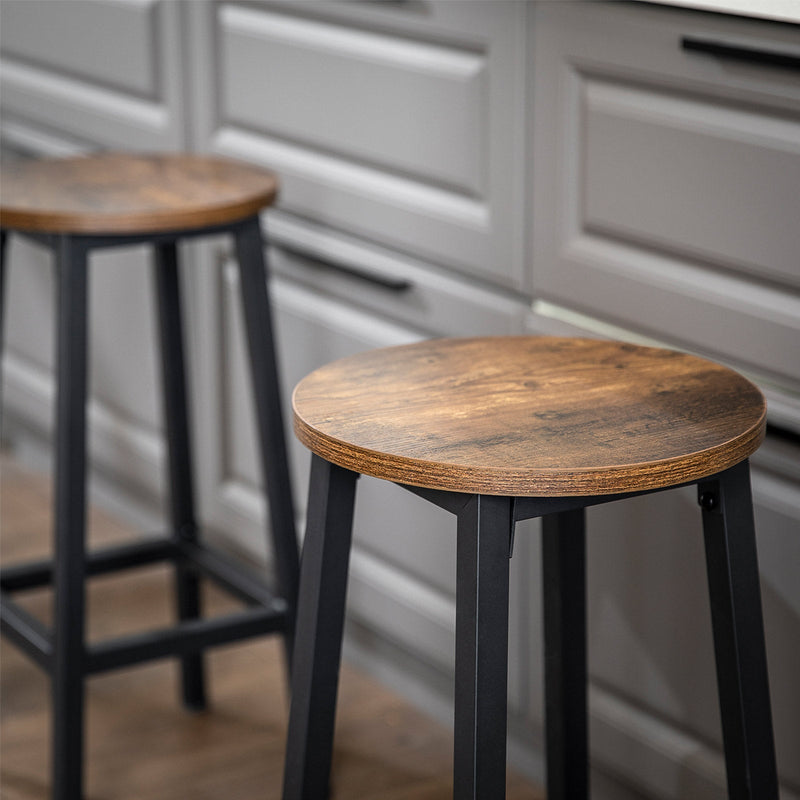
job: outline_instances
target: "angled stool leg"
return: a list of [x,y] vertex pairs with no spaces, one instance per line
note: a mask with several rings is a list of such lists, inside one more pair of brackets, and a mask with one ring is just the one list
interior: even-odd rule
[[[183,342],[183,325],[176,242],[155,244],[154,255],[154,271],[161,350],[162,381],[170,492],[171,532],[178,541],[196,542],[198,534],[195,513],[192,471],[192,463],[186,383],[186,372]],[[201,651],[182,656],[181,663],[184,706],[197,710],[205,709],[206,702],[203,659]],[[195,571],[179,562],[176,566],[176,587],[178,616],[181,621],[195,619],[201,616],[199,581]]]
[[511,498],[477,495],[472,497],[458,514],[454,755],[454,796],[462,800],[500,800],[505,797],[506,779],[508,610],[509,600],[509,548],[513,522]]
[[253,217],[237,230],[235,239],[240,275],[240,285],[254,396],[262,467],[269,507],[272,537],[279,591],[289,606],[285,643],[287,659],[291,664],[294,633],[293,629],[299,576],[299,557],[280,394],[280,389],[269,296],[266,282],[267,272],[258,217]]
[[[4,351],[5,321],[6,268],[6,256],[8,237],[6,230],[0,229],[0,368],[2,365],[2,355]],[[2,430],[2,372],[0,369],[0,430]]]
[[81,797],[84,731],[84,663],[86,477],[87,316],[87,247],[79,240],[64,235],[57,241],[56,256],[57,290],[57,376],[55,465],[54,654],[52,668],[53,720],[52,776],[54,800],[77,800]]
[[5,308],[6,262],[7,239],[8,238],[6,230],[0,230],[0,354],[2,354],[4,338]]
[[698,485],[703,522],[719,695],[729,796],[733,800],[778,800],[778,790],[755,535],[748,461],[744,462]]
[[588,753],[586,643],[586,606],[585,515],[582,509],[543,516],[542,552],[543,586],[545,706],[547,770],[547,797],[551,800],[575,800],[588,797]]
[[301,584],[297,616],[297,635],[292,676],[292,696],[284,775],[283,800],[322,800],[328,796],[345,605],[345,599],[357,474],[331,464],[313,454],[309,494],[307,531],[303,549]]

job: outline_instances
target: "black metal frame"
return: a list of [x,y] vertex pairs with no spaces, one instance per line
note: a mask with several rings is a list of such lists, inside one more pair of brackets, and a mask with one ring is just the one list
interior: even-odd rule
[[[258,216],[222,226],[154,234],[108,235],[43,235],[17,232],[55,251],[57,278],[57,376],[55,467],[55,558],[0,569],[0,626],[3,632],[51,676],[53,701],[53,800],[78,800],[82,795],[84,708],[84,682],[89,675],[159,658],[180,657],[184,705],[192,709],[204,709],[206,701],[202,652],[209,647],[264,634],[281,633],[288,657],[292,650],[299,561],[267,283],[267,271]],[[86,554],[85,549],[86,486],[86,415],[88,327],[88,255],[91,250],[142,243],[153,244],[169,476],[170,534]],[[241,276],[241,289],[263,471],[269,503],[272,550],[275,554],[277,590],[274,594],[253,570],[200,542],[195,513],[177,246],[180,239],[226,232],[234,237]],[[174,564],[178,623],[170,627],[92,644],[85,642],[85,578],[165,561]],[[244,610],[211,619],[201,619],[199,577],[207,577],[247,605]],[[12,593],[46,585],[54,586],[54,622],[52,631],[12,600]],[[0,248],[0,310],[3,304],[7,232],[3,230]]]
[[[542,545],[547,781],[548,800],[588,798],[589,747],[587,717],[585,507],[677,487],[613,495],[541,498],[474,495],[404,486],[413,493],[457,515],[456,655],[455,678],[454,795],[459,800],[500,800],[505,797],[508,610],[508,578],[515,522],[542,516]],[[778,791],[748,461],[688,485],[697,484],[703,521],[729,797],[733,800],[778,800]],[[282,800],[324,800],[328,794],[346,585],[357,474],[340,468],[313,454],[307,532],[302,558],[291,707]]]

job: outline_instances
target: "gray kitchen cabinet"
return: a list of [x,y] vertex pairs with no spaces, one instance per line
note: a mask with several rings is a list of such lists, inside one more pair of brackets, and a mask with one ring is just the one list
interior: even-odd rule
[[248,158],[279,170],[283,178],[282,210],[509,287],[525,289],[527,280],[522,246],[524,177],[518,168],[523,152],[522,121],[524,105],[526,4],[522,2],[456,3],[445,2],[348,4],[323,2],[195,3],[189,6],[193,36],[198,146],[219,153]]
[[752,52],[800,55],[800,37],[796,26],[629,4],[538,3],[533,34],[536,64],[533,106],[533,235],[531,245],[534,291],[536,295],[683,346],[698,349],[750,370],[797,393],[800,388],[800,225],[800,81],[797,70],[684,48],[726,42]]

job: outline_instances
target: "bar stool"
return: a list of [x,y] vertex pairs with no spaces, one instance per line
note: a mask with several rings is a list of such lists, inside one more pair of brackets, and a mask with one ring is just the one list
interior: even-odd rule
[[588,748],[586,700],[585,507],[688,484],[697,484],[702,513],[729,794],[733,798],[777,800],[778,795],[748,462],[764,437],[766,405],[760,390],[735,372],[699,358],[675,352],[603,341],[538,336],[438,340],[368,352],[329,364],[306,377],[294,390],[294,432],[313,453],[307,530],[302,559],[290,718],[283,800],[322,800],[328,790],[345,597],[356,479],[362,473],[396,483],[457,516],[454,798],[496,800],[505,797],[509,560],[516,521],[542,516],[547,789],[550,800],[585,798],[588,793]]
[[[5,567],[0,573],[2,631],[49,673],[53,686],[52,792],[57,800],[77,800],[82,793],[85,678],[96,673],[170,655],[181,659],[184,704],[193,710],[206,707],[202,651],[208,647],[273,632],[283,636],[288,654],[292,648],[298,573],[298,558],[262,240],[257,212],[273,203],[278,184],[274,175],[234,161],[190,155],[143,156],[106,153],[85,157],[25,162],[2,168],[0,218],[4,252],[7,232],[20,234],[51,249],[55,253],[57,284],[57,329],[54,558],[48,561]],[[88,335],[87,260],[91,250],[148,243],[154,248],[169,479],[170,534],[90,553],[85,553],[87,348]],[[237,253],[262,463],[266,486],[277,587],[273,593],[254,572],[200,541],[195,511],[185,374],[177,248],[180,239],[222,233],[232,235]],[[167,628],[90,645],[85,641],[85,578],[167,560],[175,565],[178,624]],[[201,619],[199,576],[209,577],[247,605],[246,610],[211,619]],[[54,623],[51,631],[11,599],[12,592],[50,584],[54,586]]]

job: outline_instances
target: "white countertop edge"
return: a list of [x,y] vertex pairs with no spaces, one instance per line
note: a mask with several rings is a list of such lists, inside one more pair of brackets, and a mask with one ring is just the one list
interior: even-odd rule
[[673,6],[681,6],[689,8],[719,12],[800,24],[800,0],[648,0],[646,1]]

